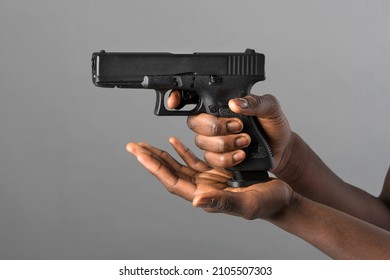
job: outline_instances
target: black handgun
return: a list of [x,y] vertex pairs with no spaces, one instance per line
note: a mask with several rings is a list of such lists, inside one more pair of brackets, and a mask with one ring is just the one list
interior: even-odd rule
[[[183,54],[161,53],[135,53],[109,52],[101,51],[92,54],[92,80],[95,85],[101,87],[136,88],[155,89],[157,98],[154,113],[159,116],[172,115],[192,115],[202,113],[206,113],[222,117],[233,117],[241,119],[244,124],[243,132],[249,134],[251,138],[250,146],[245,149],[246,157],[244,161],[229,169],[233,174],[233,179],[227,183],[232,187],[243,187],[268,180],[268,171],[273,165],[273,157],[264,132],[256,117],[246,116],[234,113],[228,107],[229,99],[246,96],[254,84],[265,79],[264,64],[265,56],[248,48],[244,53],[203,53]],[[165,94],[171,90],[178,90],[181,94],[181,104],[175,109],[168,109],[165,104]],[[188,104],[195,104],[192,108],[186,109]]]

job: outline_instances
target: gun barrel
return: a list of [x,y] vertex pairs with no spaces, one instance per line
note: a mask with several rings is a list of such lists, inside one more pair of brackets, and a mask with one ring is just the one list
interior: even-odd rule
[[145,76],[163,76],[182,75],[187,74],[196,75],[237,76],[261,76],[258,80],[264,80],[264,55],[257,53],[253,50],[249,49],[242,53],[203,53],[183,54],[161,53],[138,53],[106,52],[104,51],[93,53],[92,58],[92,78],[93,82],[96,86],[107,87],[114,87],[143,88],[142,84]]

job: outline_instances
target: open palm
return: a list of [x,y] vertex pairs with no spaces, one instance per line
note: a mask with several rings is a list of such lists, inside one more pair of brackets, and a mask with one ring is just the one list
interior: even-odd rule
[[224,169],[219,169],[213,168],[197,157],[175,137],[171,137],[169,141],[177,153],[184,161],[186,165],[181,164],[168,153],[150,145],[145,143],[128,143],[127,150],[135,156],[141,164],[163,184],[168,191],[189,201],[196,207],[201,207],[209,212],[221,212],[242,217],[247,219],[264,218],[274,214],[279,211],[287,205],[291,199],[292,192],[289,186],[282,181],[276,179],[262,184],[257,184],[244,188],[233,188],[228,186],[227,182],[231,177],[231,173]]

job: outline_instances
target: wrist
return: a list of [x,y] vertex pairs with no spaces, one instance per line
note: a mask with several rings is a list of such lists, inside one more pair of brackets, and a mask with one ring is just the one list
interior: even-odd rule
[[301,195],[294,191],[292,191],[290,199],[287,205],[282,209],[273,215],[272,215],[265,219],[266,220],[270,222],[283,228],[284,228],[288,227],[288,223],[292,220],[289,218],[295,215],[295,213],[296,213],[300,211],[299,209],[303,198]]

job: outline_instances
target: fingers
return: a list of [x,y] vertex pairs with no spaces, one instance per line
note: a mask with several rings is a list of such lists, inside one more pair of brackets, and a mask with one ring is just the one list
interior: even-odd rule
[[127,151],[134,155],[141,164],[164,185],[169,192],[179,196],[190,201],[193,199],[196,187],[187,176],[192,177],[196,172],[192,171],[192,172],[184,167],[175,160],[167,153],[147,144],[143,143],[138,144],[134,143],[129,143],[126,147]]
[[251,139],[248,134],[243,133],[239,134],[234,134],[223,136],[205,136],[198,133],[195,138],[195,143],[199,148],[203,150],[207,150],[211,152],[218,153],[229,152],[244,148],[250,145]]
[[[205,162],[201,160],[188,148],[176,137],[170,137],[169,141],[175,150],[178,154],[190,168],[198,172],[203,172],[203,175],[199,177],[202,178],[207,177],[208,174],[212,174],[214,180],[217,175],[221,178],[220,182],[225,182],[226,180],[231,178],[231,174],[225,170],[222,169],[217,171],[219,173],[215,175],[215,170],[211,170],[211,167]],[[206,161],[212,163],[212,167],[217,167],[224,168],[228,166],[230,167],[245,159],[245,152],[241,151],[236,151],[230,154],[219,154],[208,152],[205,153],[205,157]],[[187,175],[191,176],[188,172]],[[181,168],[185,168],[185,166]]]
[[[206,184],[209,182],[213,181],[214,185],[215,188],[220,189],[226,188],[226,181],[232,178],[232,173],[224,169],[213,168],[205,172],[199,173],[195,180],[196,183],[202,184]],[[216,186],[215,182],[216,183],[221,183],[220,185]]]
[[182,176],[187,176],[187,179],[189,179],[193,176],[197,174],[197,171],[189,167],[183,165],[178,162],[167,152],[159,149],[153,146],[146,143],[139,143],[138,145],[142,147],[151,152],[153,156],[157,158],[172,169],[175,172],[181,175]]
[[189,117],[187,123],[190,129],[197,133],[195,140],[195,143],[200,149],[205,150],[205,161],[212,166],[223,168],[231,167],[245,159],[245,153],[241,150],[237,150],[248,146],[251,140],[248,134],[243,133],[239,133],[243,128],[243,124],[240,119],[232,118],[223,118],[207,114],[201,114]]
[[197,115],[188,117],[187,122],[188,127],[198,134],[209,136],[226,135],[234,133],[239,133],[243,128],[243,124],[241,120],[237,118],[224,118],[211,115],[207,114],[201,114]]
[[[271,119],[269,120],[286,119],[283,113],[279,101],[272,95],[268,94],[261,96],[251,94],[241,98],[236,98],[229,101],[229,107],[232,111],[240,114],[259,117],[261,119]],[[188,117],[187,122],[188,127],[194,131],[195,133],[207,136],[218,136],[239,133],[243,128],[243,124],[241,120],[237,118],[227,118],[219,117],[207,114],[201,114]],[[167,101],[168,107],[172,109],[180,105],[181,97],[180,92],[176,91],[172,91]]]
[[207,163],[212,166],[222,168],[228,168],[233,166],[237,164],[245,159],[245,153],[242,149],[250,145],[251,139],[248,134],[243,133],[239,134],[234,134],[223,136],[206,136],[197,134],[195,138],[195,144],[201,149],[205,151],[204,156]]
[[[252,116],[256,116],[263,119],[275,119],[284,117],[281,107],[277,99],[272,95],[257,96],[252,94],[242,98],[237,98],[229,101],[229,108],[233,111],[237,113]],[[194,116],[190,116],[187,121],[189,128],[193,130],[195,133],[207,136],[218,136],[239,133],[243,128],[242,121],[237,118],[224,118],[206,114],[202,114]],[[181,97],[176,93],[172,95],[172,103]]]
[[[198,147],[205,151],[205,159],[208,164],[215,167],[228,168],[233,166],[242,161],[245,157],[242,150],[250,145],[251,140],[248,134],[242,132],[243,124],[240,119],[232,118],[224,118],[206,114],[201,114],[188,117],[187,122],[188,126],[196,133],[195,142]],[[272,95],[267,94],[262,96],[258,96],[251,94],[242,98],[236,98],[229,101],[229,108],[236,113],[244,115],[255,116],[257,117],[262,128],[267,136],[270,145],[272,149],[275,160],[275,168],[277,168],[283,160],[283,156],[287,147],[291,140],[291,130],[287,119],[283,112],[277,99]]]
[[144,149],[140,150],[142,156],[142,153],[146,153],[158,159],[169,166],[174,170],[181,170],[183,166],[173,158],[170,154],[165,151],[159,149],[149,144],[140,142],[142,143],[136,144]]
[[199,172],[204,172],[210,169],[210,166],[205,163],[205,162],[201,160],[188,148],[177,138],[172,136],[169,140],[169,141],[175,150],[178,154],[184,161],[189,167]]
[[214,167],[219,168],[229,168],[234,166],[241,162],[245,159],[246,155],[244,151],[242,150],[237,150],[237,151],[222,153],[215,153],[207,151],[205,151],[204,156],[205,159],[208,164]]

